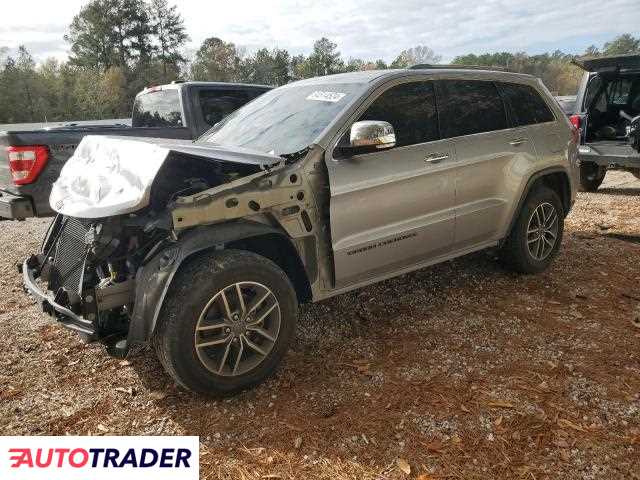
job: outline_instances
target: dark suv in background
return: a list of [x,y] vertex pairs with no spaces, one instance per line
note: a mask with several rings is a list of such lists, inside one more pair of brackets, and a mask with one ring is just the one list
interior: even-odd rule
[[636,117],[640,116],[640,54],[605,57],[586,57],[574,60],[585,72],[577,94],[576,113],[570,117],[571,122],[580,130],[581,144],[579,148],[580,170],[580,185],[583,191],[596,191],[601,184],[608,169],[628,170],[640,179],[640,152],[633,147],[638,131],[637,125],[640,121]]

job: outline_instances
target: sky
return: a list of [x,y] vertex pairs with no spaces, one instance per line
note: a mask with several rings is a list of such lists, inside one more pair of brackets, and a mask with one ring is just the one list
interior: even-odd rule
[[[344,58],[383,59],[391,62],[401,50],[418,45],[428,45],[447,62],[459,54],[504,51],[523,51],[532,54],[559,49],[567,53],[581,53],[592,43],[598,46],[624,32],[640,37],[640,0],[574,0],[570,1],[478,0],[471,1],[455,0],[343,0],[337,1],[315,0],[227,1],[173,0],[183,16],[191,41],[187,48],[195,50],[206,37],[216,36],[242,47],[249,53],[261,47],[287,49],[293,54],[309,54],[315,40],[325,35],[336,43]],[[69,45],[62,39],[73,17],[87,1],[81,0],[3,0],[0,28],[0,45],[14,50],[23,43],[39,62],[48,57],[67,58]]]

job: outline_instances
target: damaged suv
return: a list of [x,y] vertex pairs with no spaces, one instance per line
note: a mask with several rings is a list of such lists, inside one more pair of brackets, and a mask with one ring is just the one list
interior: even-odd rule
[[86,136],[56,182],[50,200],[57,214],[39,252],[21,265],[26,287],[41,303],[44,310],[63,324],[105,344],[113,354],[124,355],[134,344],[152,344],[168,373],[183,387],[202,392],[228,393],[256,384],[273,372],[294,336],[299,303],[319,300],[484,248],[499,247],[505,264],[520,272],[535,273],[545,270],[559,250],[565,218],[575,199],[577,136],[562,111],[539,80],[526,75],[461,69],[422,69],[356,72],[300,81],[269,91],[227,117],[196,142]]

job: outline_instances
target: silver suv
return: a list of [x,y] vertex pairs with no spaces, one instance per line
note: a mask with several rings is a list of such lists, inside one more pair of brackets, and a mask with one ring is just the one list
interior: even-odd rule
[[132,344],[153,343],[163,365],[179,384],[194,391],[228,393],[258,383],[274,371],[294,335],[299,302],[315,301],[478,250],[498,246],[505,265],[524,274],[545,270],[560,248],[564,219],[575,200],[577,133],[539,80],[529,76],[498,72],[436,68],[426,69],[358,72],[305,80],[269,91],[223,120],[196,142],[86,136],[54,185],[50,204],[58,212],[40,252],[22,264],[25,285],[52,317],[91,340],[104,342],[112,354],[125,355]]

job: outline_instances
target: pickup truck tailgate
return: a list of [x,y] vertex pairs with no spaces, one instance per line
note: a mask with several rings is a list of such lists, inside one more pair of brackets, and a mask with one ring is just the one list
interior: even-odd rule
[[7,148],[6,142],[2,142],[2,139],[0,139],[0,190],[13,184],[13,180],[9,168]]

